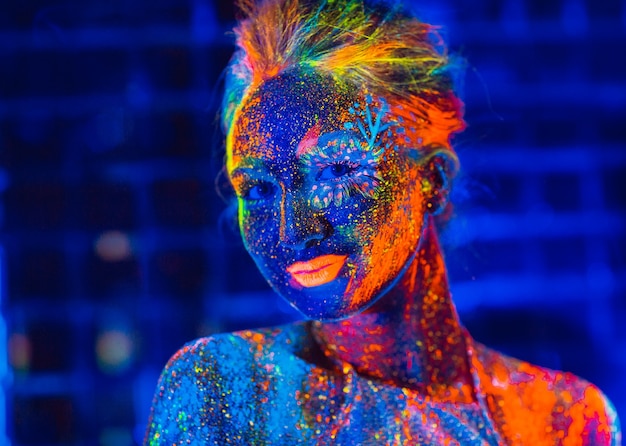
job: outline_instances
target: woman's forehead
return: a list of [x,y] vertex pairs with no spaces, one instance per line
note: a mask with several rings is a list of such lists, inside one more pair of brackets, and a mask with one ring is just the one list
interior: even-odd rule
[[322,134],[342,130],[350,118],[350,110],[362,95],[354,88],[338,84],[331,79],[320,75],[300,72],[277,77],[264,82],[249,98],[237,116],[231,136],[232,140],[228,148],[233,158],[266,156],[277,151],[283,152],[287,155],[294,154],[299,144],[314,126]]

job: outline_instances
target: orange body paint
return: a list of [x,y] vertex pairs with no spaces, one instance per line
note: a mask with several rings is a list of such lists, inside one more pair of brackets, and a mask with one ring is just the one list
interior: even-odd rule
[[246,248],[274,289],[312,321],[280,327],[218,335],[191,343],[172,358],[158,384],[145,445],[184,444],[449,445],[620,445],[621,433],[614,409],[597,387],[571,374],[538,367],[491,350],[474,341],[459,322],[451,297],[443,254],[437,240],[434,216],[445,211],[450,183],[459,166],[450,139],[464,128],[463,105],[454,92],[449,59],[435,28],[397,9],[358,0],[309,1],[299,0],[237,0],[247,16],[235,30],[238,49],[228,68],[222,125],[227,136],[227,171],[239,200],[239,224]]

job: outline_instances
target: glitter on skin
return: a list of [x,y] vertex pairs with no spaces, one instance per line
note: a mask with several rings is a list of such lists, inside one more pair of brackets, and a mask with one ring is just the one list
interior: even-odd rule
[[[322,319],[344,318],[363,310],[390,288],[415,255],[425,221],[424,207],[426,203],[419,178],[426,166],[410,166],[410,160],[401,153],[413,149],[393,143],[398,124],[387,111],[382,101],[310,71],[292,71],[266,81],[251,97],[240,113],[238,121],[228,139],[227,169],[239,200],[239,221],[245,246],[272,287],[291,304],[309,318]],[[305,262],[330,254],[347,256],[345,263],[333,281],[304,289],[294,284],[289,269],[295,262]],[[355,108],[366,110],[368,124],[356,133],[346,128],[346,124],[353,123]],[[318,126],[320,133],[315,146],[302,153],[303,142],[312,143],[311,132]],[[316,190],[328,190],[329,195],[319,199]]]
[[[309,11],[296,0],[275,0],[244,8],[252,17],[237,29],[241,51],[234,59],[224,109],[227,134],[227,169],[238,196],[240,228],[246,247],[272,288],[311,320],[274,328],[217,335],[191,342],[176,353],[163,371],[155,395],[144,444],[367,445],[446,444],[479,445],[521,444],[536,445],[620,444],[619,423],[610,403],[595,386],[568,373],[548,370],[503,355],[475,342],[458,321],[432,216],[445,209],[450,179],[458,167],[449,139],[463,128],[460,105],[440,72],[446,59],[426,44],[428,26],[399,16],[367,14],[357,0],[322,1],[329,8]],[[315,272],[340,259],[343,263],[333,279],[312,277],[304,286],[293,278],[298,271]],[[336,39],[343,28],[360,32],[343,37],[351,44],[329,49],[328,39]],[[320,45],[320,57],[313,51],[298,51],[298,45]],[[400,89],[413,95],[408,101],[397,94]],[[396,35],[410,43],[390,42]]]

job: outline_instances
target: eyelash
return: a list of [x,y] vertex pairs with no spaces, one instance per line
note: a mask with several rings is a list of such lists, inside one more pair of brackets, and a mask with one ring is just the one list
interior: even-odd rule
[[[237,191],[237,195],[242,199],[248,202],[253,204],[262,201],[272,195],[276,188],[276,187],[271,181],[261,180],[251,180],[244,180],[239,186]],[[269,186],[272,190],[271,194],[266,197],[254,198],[250,196],[250,195],[256,187],[260,187],[261,186]]]
[[[309,202],[314,206],[320,209],[328,208],[332,202],[338,207],[342,205],[352,194],[357,193],[367,198],[376,198],[378,194],[378,188],[381,178],[376,169],[376,165],[368,166],[362,166],[361,164],[345,160],[341,160],[320,165],[316,178],[317,182],[313,185],[309,195]],[[320,180],[319,177],[325,170],[336,165],[348,165],[351,170],[344,174],[338,177]]]
[[[316,181],[341,181],[342,177],[350,176],[354,172],[358,170],[360,166],[360,164],[346,160],[341,160],[337,161],[331,162],[321,166],[320,167],[316,176]],[[322,174],[328,169],[335,166],[341,166],[347,168],[348,170],[347,172],[335,177],[327,178],[321,178]]]

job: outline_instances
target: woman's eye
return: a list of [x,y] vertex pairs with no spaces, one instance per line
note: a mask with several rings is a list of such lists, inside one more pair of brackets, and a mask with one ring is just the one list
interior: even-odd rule
[[319,174],[317,178],[319,180],[327,180],[337,178],[345,175],[353,171],[354,169],[353,167],[347,164],[343,163],[334,163],[324,168]]
[[269,182],[259,182],[250,188],[245,195],[245,198],[251,200],[261,200],[269,198],[273,195],[275,190],[275,186]]

